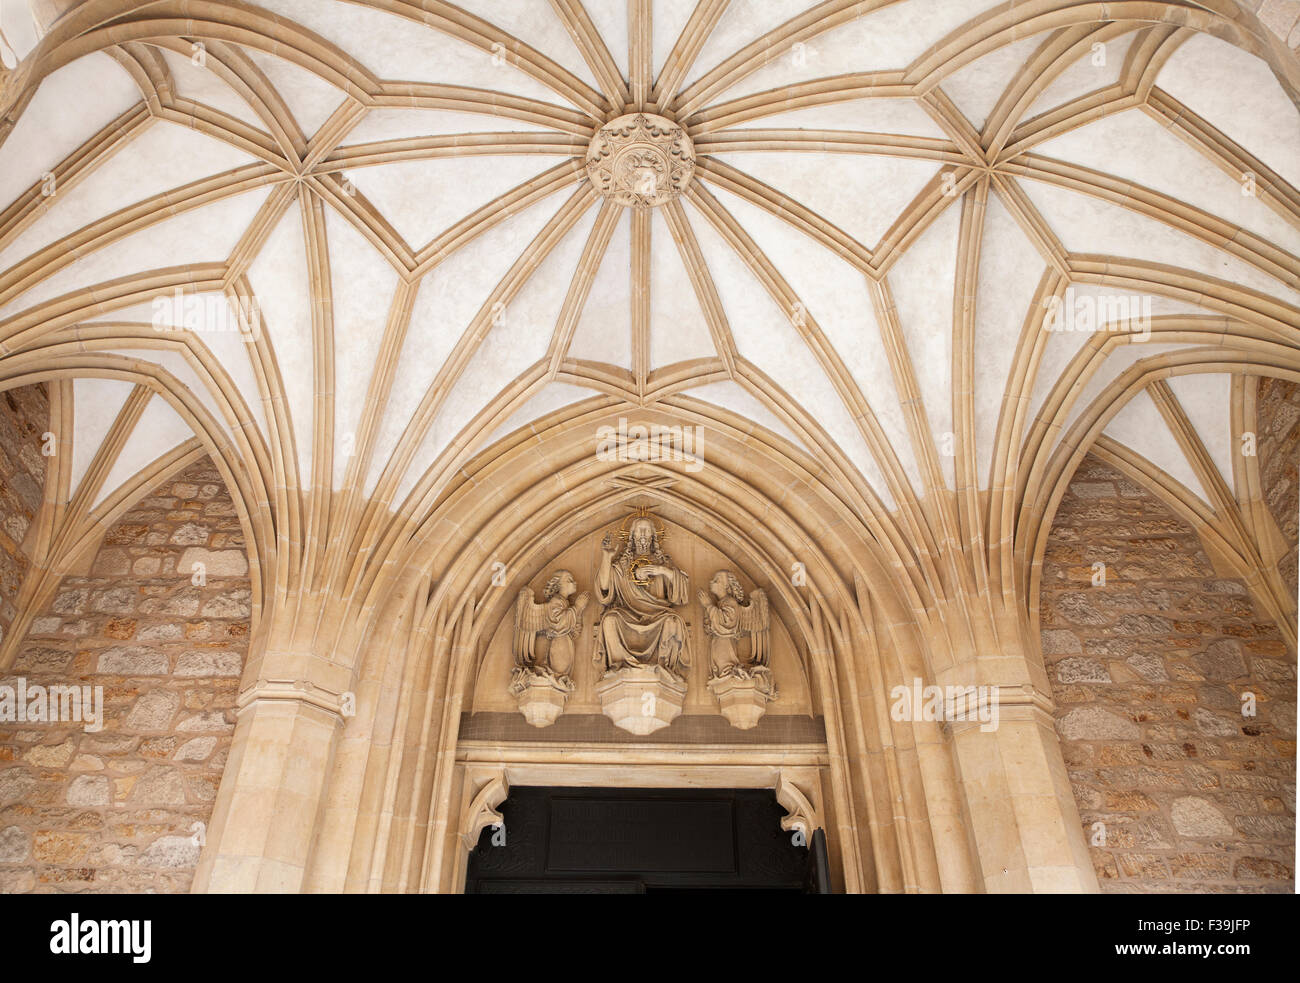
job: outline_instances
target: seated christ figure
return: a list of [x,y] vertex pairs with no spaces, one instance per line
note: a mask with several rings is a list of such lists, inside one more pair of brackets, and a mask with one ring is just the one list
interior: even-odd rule
[[673,609],[689,600],[689,579],[660,548],[662,535],[652,520],[641,515],[632,521],[622,553],[608,533],[602,544],[602,554],[595,582],[596,594],[603,607],[598,623],[595,660],[606,673],[627,667],[661,666],[679,680],[681,667],[690,666],[688,635],[685,622]]

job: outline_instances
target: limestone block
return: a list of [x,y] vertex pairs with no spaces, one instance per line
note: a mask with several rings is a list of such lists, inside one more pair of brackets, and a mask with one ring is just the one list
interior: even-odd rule
[[73,652],[47,647],[34,647],[22,650],[15,661],[14,668],[16,672],[31,674],[53,672],[64,672],[73,656]]
[[1071,631],[1060,629],[1050,629],[1041,631],[1041,647],[1044,654],[1081,654],[1082,650],[1080,641],[1077,635]]
[[131,647],[117,647],[106,650],[98,659],[98,672],[102,674],[111,674],[127,676],[150,675],[166,675],[170,669],[167,654],[149,648],[133,646]]
[[80,806],[91,806],[106,805],[110,800],[110,783],[108,778],[104,776],[96,776],[84,775],[76,778],[68,789],[66,796],[66,800],[69,805]]
[[134,587],[125,586],[97,591],[92,599],[92,610],[100,613],[111,614],[130,614],[134,609],[138,593]]
[[1235,834],[1233,827],[1218,809],[1205,799],[1193,796],[1186,796],[1175,799],[1171,805],[1170,814],[1175,830],[1182,836],[1201,838],[1214,837],[1231,837]]
[[194,738],[186,742],[173,754],[173,760],[180,762],[189,761],[203,761],[210,755],[215,748],[217,741],[215,737],[207,736]]
[[1197,707],[1193,714],[1193,718],[1197,727],[1203,734],[1213,737],[1232,737],[1238,735],[1238,727],[1235,722],[1215,714],[1203,707]]
[[61,768],[66,766],[72,758],[75,746],[74,742],[70,739],[58,744],[53,745],[47,744],[34,746],[26,751],[22,756],[24,760],[33,765],[38,767]]
[[26,859],[30,850],[30,838],[25,830],[17,826],[11,826],[0,831],[0,863],[19,863]]
[[193,867],[197,862],[200,849],[192,836],[173,836],[160,837],[151,844],[140,857],[139,864],[146,867],[183,868]]
[[1140,653],[1132,656],[1124,661],[1137,673],[1145,679],[1151,682],[1161,682],[1168,681],[1169,677],[1163,661],[1159,656],[1148,653]]
[[1235,639],[1222,639],[1211,644],[1201,653],[1193,658],[1198,669],[1208,680],[1233,680],[1247,675],[1247,669],[1241,650],[1241,643]]
[[203,526],[195,523],[186,523],[175,529],[170,538],[171,543],[178,545],[202,545],[208,542],[209,530]]
[[184,550],[176,567],[183,573],[193,573],[195,565],[200,563],[207,578],[226,577],[244,577],[248,571],[247,557],[242,550],[213,550],[193,547]]
[[245,618],[249,616],[251,593],[246,589],[239,589],[221,594],[209,600],[204,604],[202,613],[205,617],[224,618]]
[[180,657],[175,673],[177,677],[225,676],[238,676],[241,671],[241,659],[238,652],[230,652],[196,650],[183,653]]
[[1056,666],[1058,680],[1062,683],[1107,683],[1111,681],[1111,676],[1105,667],[1099,661],[1087,657],[1078,656],[1062,659]]
[[137,803],[150,805],[182,805],[186,801],[182,774],[174,768],[159,766],[150,769],[133,787],[131,798]]
[[126,726],[131,731],[153,731],[165,729],[179,708],[180,698],[178,694],[164,690],[157,690],[141,696],[126,718]]
[[1085,707],[1073,710],[1058,722],[1058,727],[1063,737],[1068,740],[1137,740],[1140,735],[1140,729],[1132,721],[1101,708]]

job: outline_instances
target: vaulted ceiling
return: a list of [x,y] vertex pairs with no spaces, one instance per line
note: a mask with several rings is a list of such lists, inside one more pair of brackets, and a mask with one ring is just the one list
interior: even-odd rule
[[[1250,408],[1250,374],[1296,375],[1300,320],[1300,67],[1233,3],[944,0],[462,0],[267,0],[254,4],[87,0],[28,43],[0,101],[0,379],[58,378],[56,402],[72,443],[63,493],[86,514],[201,444],[262,479],[254,498],[347,491],[398,508],[468,453],[567,404],[610,397],[636,407],[695,399],[739,413],[818,458],[849,461],[872,511],[942,526],[943,498],[1032,500],[1092,445],[1153,475],[1249,550],[1238,507],[1253,493],[1236,444]],[[594,131],[626,111],[653,112],[681,125],[695,146],[695,175],[680,199],[642,210],[600,196],[582,166]],[[1102,330],[1047,330],[1053,310],[1079,328],[1097,311]],[[1011,535],[986,514],[983,535]]]

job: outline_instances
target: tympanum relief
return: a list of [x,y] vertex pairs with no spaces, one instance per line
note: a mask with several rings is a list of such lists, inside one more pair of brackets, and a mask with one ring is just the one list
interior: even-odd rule
[[601,546],[601,558],[596,577],[596,595],[602,606],[598,622],[594,660],[603,670],[597,689],[604,713],[620,728],[641,736],[667,726],[680,714],[688,684],[681,671],[690,666],[689,633],[685,620],[674,610],[688,602],[689,578],[662,548],[666,529],[644,511],[626,519],[617,536],[607,532]]
[[[709,688],[717,699],[721,713],[735,727],[746,730],[754,727],[765,711],[767,703],[777,698],[777,688],[770,669],[770,619],[767,594],[761,589],[755,589],[747,605],[742,587],[734,572],[723,570],[716,572],[709,584],[709,591],[698,591],[698,599],[703,611],[704,632],[709,639],[710,663]],[[748,636],[749,656],[741,657],[741,643]]]
[[[497,699],[482,691],[473,699],[476,709],[497,709],[504,697],[535,727],[548,727],[564,713],[602,714],[623,730],[642,737],[667,727],[682,714],[707,715],[717,713],[740,730],[753,729],[779,695],[773,668],[774,626],[767,592],[760,587],[747,592],[735,570],[725,568],[729,558],[685,529],[674,527],[675,542],[687,559],[680,563],[667,551],[668,525],[649,508],[639,508],[614,528],[593,534],[556,557],[548,577],[517,593],[511,619],[492,645],[485,659],[501,668],[484,671],[509,675],[508,694],[497,687]],[[794,695],[782,698],[780,714],[809,713],[807,683],[784,628],[777,623],[782,679],[795,685]],[[713,570],[706,589],[693,590],[692,575],[700,585]],[[495,660],[513,657],[508,669]]]
[[563,711],[565,703],[574,686],[571,676],[575,656],[576,642],[582,627],[582,617],[589,600],[589,594],[578,592],[576,580],[570,571],[561,568],[552,575],[545,586],[543,604],[537,604],[532,589],[524,588],[520,592],[515,603],[513,649],[516,661],[509,688],[524,716],[534,726],[543,727],[553,723]]

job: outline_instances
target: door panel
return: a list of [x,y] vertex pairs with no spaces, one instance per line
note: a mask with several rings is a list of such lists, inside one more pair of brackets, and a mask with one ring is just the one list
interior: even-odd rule
[[633,893],[690,890],[802,892],[808,889],[810,849],[793,845],[791,835],[779,828],[784,812],[771,790],[625,789],[523,788],[514,788],[500,808],[504,821],[504,831],[484,830],[469,859],[466,893]]

